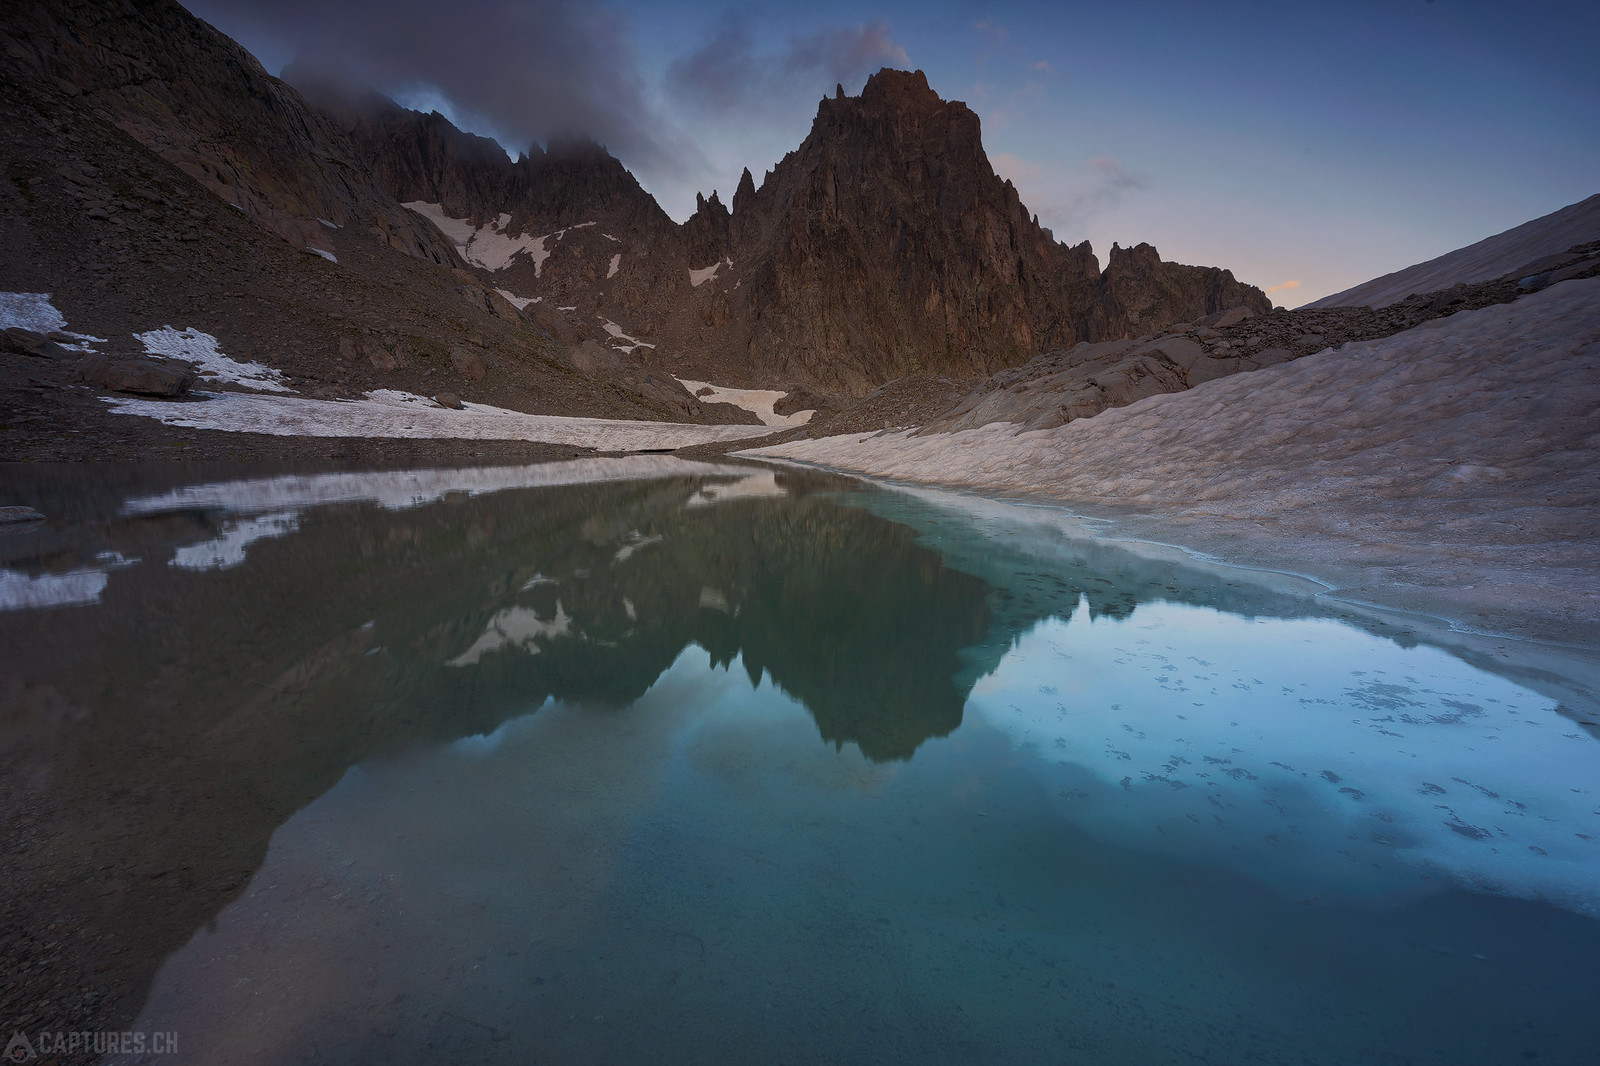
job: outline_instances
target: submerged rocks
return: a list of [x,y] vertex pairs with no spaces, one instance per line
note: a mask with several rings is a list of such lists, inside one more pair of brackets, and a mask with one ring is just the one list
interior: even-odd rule
[[21,532],[45,521],[46,516],[33,508],[24,506],[0,506],[0,533]]

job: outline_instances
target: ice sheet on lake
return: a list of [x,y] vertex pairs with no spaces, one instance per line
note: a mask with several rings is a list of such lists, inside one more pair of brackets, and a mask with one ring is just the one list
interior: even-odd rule
[[1459,313],[1402,333],[1203,383],[1187,392],[1155,396],[1053,429],[1024,432],[1009,424],[920,436],[907,432],[844,435],[775,445],[749,454],[793,459],[886,478],[1044,496],[1072,504],[1133,508],[1175,524],[1187,543],[1230,545],[1232,559],[1279,566],[1291,555],[1317,558],[1330,579],[1379,602],[1563,640],[1591,638],[1600,588],[1600,495],[1594,491],[1600,447],[1592,416],[1600,401],[1600,279],[1567,281],[1510,303]]
[[255,390],[286,393],[293,391],[284,383],[280,371],[255,362],[240,362],[219,352],[217,337],[190,327],[181,331],[168,327],[134,335],[150,354],[195,363],[201,377],[225,381]]
[[1297,895],[1368,904],[1400,902],[1460,883],[1479,890],[1553,902],[1600,917],[1600,742],[1555,710],[1555,701],[1428,646],[1406,647],[1329,620],[1258,620],[1180,604],[1144,603],[1125,619],[1090,618],[1086,600],[1070,621],[1047,620],[1020,638],[993,673],[976,682],[968,707],[1040,758],[1038,768],[1066,816],[1091,833],[1121,843],[1230,869]]
[[113,413],[155,418],[170,426],[231,431],[247,431],[283,436],[506,440],[518,440],[570,445],[604,451],[637,451],[670,449],[757,436],[767,432],[763,427],[693,425],[530,414],[467,402],[462,410],[448,410],[425,398],[392,390],[377,390],[358,401],[328,401],[297,397],[270,397],[234,392],[206,394],[207,402],[144,400],[118,396],[105,398]]
[[314,474],[215,482],[186,486],[159,494],[131,497],[122,506],[123,514],[155,514],[176,511],[211,510],[237,514],[280,512],[341,503],[369,503],[394,511],[433,503],[452,493],[475,495],[517,489],[675,477],[738,479],[750,473],[747,466],[689,461],[664,454],[615,458],[597,458],[509,467],[484,467]]

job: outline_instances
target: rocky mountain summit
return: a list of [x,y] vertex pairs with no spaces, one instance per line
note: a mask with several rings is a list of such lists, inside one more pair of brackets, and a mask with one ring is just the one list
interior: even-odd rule
[[[879,71],[858,96],[824,97],[808,137],[758,182],[747,170],[729,201],[713,191],[683,225],[673,222],[620,161],[592,141],[557,141],[509,158],[498,143],[299,68],[286,71],[299,87],[268,75],[245,50],[171,1],[19,0],[0,27],[0,133],[10,162],[0,190],[0,288],[62,319],[7,348],[0,384],[18,414],[0,432],[6,452],[33,457],[142,453],[147,446],[144,420],[110,417],[98,396],[150,387],[150,360],[172,359],[139,340],[167,327],[276,374],[287,394],[334,403],[390,389],[451,408],[488,404],[517,411],[666,421],[753,422],[757,414],[685,389],[682,380],[790,394],[772,414],[838,409],[898,379],[946,378],[950,393],[985,387],[988,376],[1082,345],[1122,341],[1237,308],[1260,317],[1271,309],[1265,296],[1221,269],[1165,263],[1150,245],[1111,248],[1104,270],[1088,244],[1060,244],[989,165],[975,112],[937,95],[920,72]],[[239,387],[194,364],[163,377],[180,397]],[[43,334],[70,328],[78,338],[67,357],[38,357]],[[1251,360],[1205,362],[1206,374],[1248,368]]]
[[286,72],[349,136],[368,169],[391,196],[435,221],[481,278],[522,307],[564,308],[571,337],[633,352],[642,349],[669,367],[743,384],[798,383],[855,396],[895,377],[924,370],[971,376],[1018,363],[1052,346],[1120,337],[1241,305],[1263,313],[1271,302],[1224,270],[1165,263],[1150,245],[1112,249],[1105,272],[1087,244],[1064,246],[1026,210],[1012,185],[996,176],[982,148],[979,119],[966,105],[940,99],[921,72],[879,71],[858,97],[824,98],[809,136],[757,185],[747,169],[728,206],[714,190],[682,226],[674,225],[620,163],[595,144],[557,143],[510,160],[494,142],[460,132],[440,116],[410,112],[375,94],[349,93],[293,68]]

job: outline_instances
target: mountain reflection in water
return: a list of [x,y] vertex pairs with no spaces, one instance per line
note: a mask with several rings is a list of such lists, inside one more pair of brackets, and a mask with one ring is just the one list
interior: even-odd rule
[[[1128,621],[1141,603],[1335,627],[1336,607],[1220,573],[1136,556],[1100,541],[1052,539],[1044,549],[1009,530],[844,479],[661,456],[521,468],[289,475],[195,483],[168,470],[140,471],[137,486],[90,471],[19,473],[53,523],[0,541],[0,643],[7,655],[5,797],[30,827],[4,902],[14,915],[41,898],[78,931],[85,968],[125,1012],[140,1008],[158,967],[235,899],[262,865],[275,833],[296,815],[399,779],[430,752],[452,751],[440,774],[462,773],[455,796],[481,789],[460,759],[485,746],[582,735],[594,764],[563,762],[556,748],[526,755],[546,782],[565,781],[575,795],[615,781],[606,803],[649,791],[646,765],[701,703],[734,722],[798,702],[828,746],[860,752],[853,773],[863,785],[886,781],[930,739],[949,736],[972,709],[1021,746],[1052,747],[1056,679],[1078,669],[1063,659],[1042,673],[1026,665],[1070,619]],[[1142,849],[1229,866],[1227,836],[1183,825],[1176,837],[1158,824],[1167,808],[1128,809],[1099,751],[1076,753],[1065,770],[1031,767],[1046,788],[1131,841],[1155,827]],[[522,855],[534,882],[567,859],[591,833],[540,814]],[[1154,780],[1185,735],[1129,718],[1161,739],[1109,749]],[[698,751],[731,781],[750,752],[706,743]],[[1367,620],[1360,639],[1403,648],[1404,636]],[[749,677],[738,707],[715,671],[732,667]],[[7,991],[9,1016],[27,1015],[26,989]],[[1196,827],[1208,810],[1199,799],[1181,809]]]

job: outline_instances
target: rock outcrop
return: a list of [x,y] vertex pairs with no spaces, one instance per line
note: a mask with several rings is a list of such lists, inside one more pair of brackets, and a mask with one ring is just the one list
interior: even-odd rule
[[[430,214],[487,282],[537,306],[528,311],[552,331],[633,353],[642,347],[670,368],[742,383],[797,382],[834,394],[861,395],[888,380],[918,371],[978,377],[1056,348],[1144,333],[1238,305],[1265,314],[1271,301],[1224,270],[1165,263],[1149,244],[1113,249],[1104,273],[1089,244],[1063,245],[1026,210],[1014,186],[996,176],[982,148],[979,118],[964,104],[940,99],[921,72],[879,71],[857,97],[824,98],[807,139],[758,184],[747,169],[727,206],[714,191],[682,226],[673,223],[619,162],[595,144],[556,143],[511,161],[495,142],[460,132],[439,114],[419,115],[372,94],[351,93],[293,68],[286,73],[347,132],[365,166],[392,197]],[[567,326],[549,316],[564,307]]]
[[15,70],[51,83],[295,247],[332,252],[320,222],[369,228],[387,244],[419,258],[453,266],[456,258],[448,243],[389,198],[357,162],[339,127],[309,106],[293,88],[267,74],[247,51],[170,0],[148,0],[135,5],[76,0],[15,0],[0,27],[0,47]]

